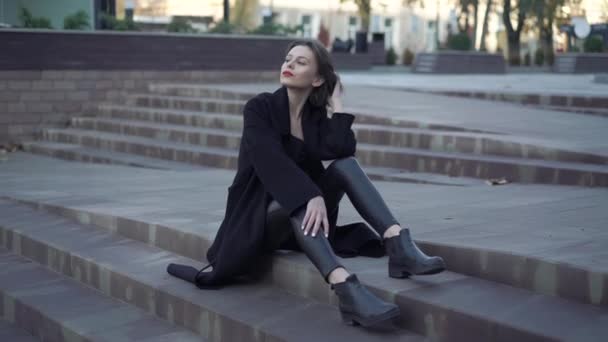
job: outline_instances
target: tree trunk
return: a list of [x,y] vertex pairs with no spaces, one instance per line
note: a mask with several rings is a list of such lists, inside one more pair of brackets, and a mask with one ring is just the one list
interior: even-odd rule
[[504,0],[503,11],[503,22],[505,26],[507,32],[508,42],[508,49],[509,53],[508,57],[510,65],[520,65],[520,34],[523,28],[526,14],[526,9],[523,8],[522,4],[522,0],[518,1],[517,27],[515,29],[511,22],[510,16],[511,12],[511,0]]
[[473,14],[474,12],[473,28],[473,32],[471,41],[473,50],[477,49],[476,48],[477,35],[478,25],[478,18],[479,0],[475,0],[473,3],[474,9]]
[[508,56],[510,65],[521,65],[520,48],[520,31],[515,31],[508,34],[508,49],[509,53]]
[[487,34],[488,30],[488,18],[491,11],[492,5],[492,1],[494,0],[487,0],[487,2],[483,20],[481,37],[480,40],[480,51],[486,51],[486,45],[485,38]]

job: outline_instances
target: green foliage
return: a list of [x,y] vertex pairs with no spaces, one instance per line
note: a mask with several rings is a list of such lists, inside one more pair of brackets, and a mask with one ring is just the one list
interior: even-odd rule
[[466,33],[457,33],[459,34],[452,35],[448,38],[448,42],[447,44],[450,49],[455,50],[467,51],[471,49],[471,40]]
[[544,64],[545,58],[544,50],[540,47],[538,48],[537,48],[535,52],[534,61],[535,65],[541,66]]
[[578,46],[574,45],[570,48],[569,52],[578,53],[576,52],[581,52],[580,48]]
[[591,35],[585,39],[583,46],[585,52],[596,53],[598,53],[603,52],[604,48],[602,39],[599,36],[595,35]]
[[397,57],[396,53],[393,47],[391,47],[387,50],[386,54],[386,58],[385,61],[387,65],[395,65]]
[[89,17],[88,13],[83,10],[79,10],[79,11],[73,14],[66,16],[64,20],[63,28],[69,30],[79,30],[88,29],[90,26],[89,21]]
[[530,66],[531,62],[531,57],[530,52],[526,52],[524,56],[524,65],[526,66]]
[[405,48],[403,55],[403,65],[411,65],[413,62],[415,57],[413,53],[409,48]]
[[51,24],[50,19],[43,17],[34,17],[31,13],[27,8],[21,7],[20,9],[19,18],[22,24],[22,27],[29,28],[42,28],[51,29],[53,28]]
[[236,26],[230,23],[227,23],[223,21],[219,21],[215,26],[208,31],[211,33],[222,33],[226,34],[234,32],[236,28]]
[[171,21],[167,27],[167,31],[169,32],[190,33],[196,33],[199,31],[198,30],[194,28],[186,18],[174,17],[172,17]]
[[279,35],[284,36],[290,34],[295,34],[299,31],[303,31],[303,25],[288,26],[280,24],[270,23],[265,23],[247,32],[251,34],[272,35]]
[[107,30],[128,31],[138,31],[139,28],[132,19],[126,18],[121,20],[113,16],[106,13],[101,13],[101,19],[105,26]]

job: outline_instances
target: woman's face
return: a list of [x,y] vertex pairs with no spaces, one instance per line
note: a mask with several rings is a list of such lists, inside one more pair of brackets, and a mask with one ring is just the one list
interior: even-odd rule
[[313,51],[308,46],[302,45],[296,45],[286,55],[281,68],[280,80],[281,84],[288,87],[303,88],[316,87],[321,85],[324,81],[317,74],[317,63]]

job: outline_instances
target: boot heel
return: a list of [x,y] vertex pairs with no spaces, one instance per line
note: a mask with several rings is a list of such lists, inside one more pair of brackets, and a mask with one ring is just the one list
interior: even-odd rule
[[356,326],[361,325],[354,319],[354,315],[353,314],[341,312],[341,317],[343,322],[348,325]]
[[389,277],[396,278],[406,278],[408,277],[412,274],[404,268],[406,267],[389,263],[388,265],[388,269]]

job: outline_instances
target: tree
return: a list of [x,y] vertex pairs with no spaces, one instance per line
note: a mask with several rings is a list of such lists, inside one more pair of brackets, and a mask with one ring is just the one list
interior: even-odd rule
[[258,6],[258,0],[235,0],[234,6],[231,10],[232,16],[231,22],[237,27],[242,28],[245,30],[250,30],[254,28],[256,24],[254,20],[255,20],[256,16],[256,10]]
[[75,13],[67,16],[64,18],[64,22],[63,29],[78,30],[86,29],[90,27],[89,21],[89,17],[88,13],[83,10],[80,10]]
[[169,32],[180,33],[197,33],[198,31],[197,29],[192,26],[189,20],[183,17],[173,16],[171,19],[171,21],[167,27],[167,31]]
[[[568,2],[573,2],[566,0],[534,0],[533,5],[534,12],[533,13],[536,18],[538,33],[539,31],[539,39],[542,51],[545,58],[549,64],[552,64],[553,58],[553,36],[556,17],[560,8]],[[577,2],[581,0],[573,0]]]
[[[479,0],[458,0],[459,5],[458,9],[457,22],[459,32],[467,34],[471,40],[473,48],[476,46],[476,35],[478,24],[478,14]],[[471,18],[473,21],[473,25],[470,24]]]
[[[520,40],[522,31],[526,17],[529,13],[532,7],[534,0],[515,0],[515,7],[512,7],[511,0],[504,0],[502,18],[507,32],[508,50],[508,54],[509,64],[514,65],[519,65],[521,60],[520,53]],[[512,17],[515,17],[516,23],[515,27],[512,23]]]
[[482,31],[480,39],[480,51],[486,51],[486,44],[485,39],[487,35],[488,31],[488,24],[489,16],[492,10],[493,6],[493,0],[487,0],[486,7],[483,20],[482,27]]
[[358,9],[358,13],[361,20],[361,30],[368,33],[371,13],[371,0],[340,0],[340,4],[346,1],[353,1],[357,5]]
[[28,28],[41,28],[52,29],[51,23],[49,19],[44,17],[34,17],[31,13],[27,8],[21,7],[19,17],[23,27]]

